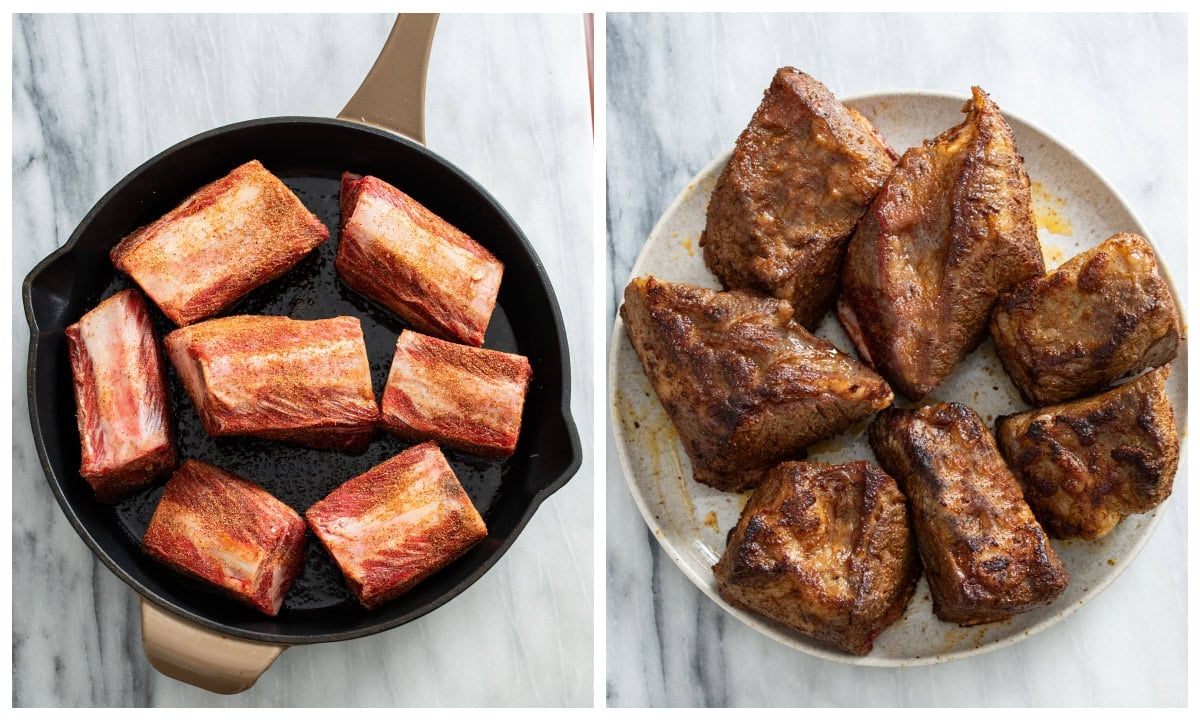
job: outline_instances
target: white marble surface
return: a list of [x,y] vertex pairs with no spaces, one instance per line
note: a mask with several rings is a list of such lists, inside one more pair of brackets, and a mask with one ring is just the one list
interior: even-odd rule
[[427,144],[474,177],[502,203],[534,244],[557,291],[572,348],[573,411],[584,445],[585,461],[576,478],[543,505],[511,549],[488,574],[450,604],[406,626],[357,641],[289,649],[249,692],[233,697],[215,696],[157,674],[142,657],[137,595],[99,563],[67,523],[48,489],[33,447],[25,398],[25,361],[28,333],[19,298],[21,279],[36,262],[63,242],[93,203],[126,173],[157,152],[193,134],[227,123],[269,115],[335,116],[370,67],[393,21],[391,16],[16,16],[13,21],[13,586],[13,705],[457,705],[592,705],[593,563],[591,429],[591,279],[577,250],[591,235],[591,134],[581,16],[443,16],[436,33],[428,77]]
[[[607,211],[609,254],[609,326],[632,264],[657,218],[693,175],[734,141],[751,116],[776,67],[793,64],[815,76],[841,96],[905,88],[965,94],[978,83],[1003,107],[1028,119],[1077,150],[1123,195],[1161,248],[1180,288],[1186,288],[1186,30],[1183,16],[694,15],[607,15]],[[818,660],[769,640],[719,610],[671,563],[647,529],[624,482],[610,431],[607,452],[607,695],[610,705],[759,706],[1183,705],[1187,696],[1186,466],[1182,466],[1162,521],[1132,566],[1104,592],[1062,623],[1017,645],[963,661],[908,669],[865,668]]]

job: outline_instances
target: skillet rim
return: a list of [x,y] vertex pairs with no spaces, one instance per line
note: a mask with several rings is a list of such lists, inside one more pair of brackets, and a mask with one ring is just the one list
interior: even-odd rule
[[[275,116],[231,123],[190,136],[157,153],[125,175],[96,201],[75,227],[67,241],[36,264],[22,281],[22,302],[30,335],[27,359],[26,386],[31,431],[45,478],[67,520],[95,556],[143,599],[172,614],[219,633],[253,641],[287,646],[343,641],[384,632],[417,619],[437,609],[465,591],[494,566],[512,546],[541,504],[570,480],[582,465],[582,444],[571,410],[571,376],[569,344],[558,299],[540,258],[517,223],[491,194],[461,169],[427,147],[401,135],[361,123],[334,118],[302,116]],[[41,332],[34,313],[32,290],[43,272],[61,258],[72,253],[87,228],[113,199],[150,169],[185,149],[228,133],[266,125],[291,126],[332,126],[372,135],[420,153],[449,172],[497,212],[518,242],[519,250],[530,259],[549,303],[561,361],[561,377],[559,417],[549,419],[560,423],[569,445],[567,466],[532,495],[524,511],[499,547],[447,592],[424,605],[390,619],[369,622],[364,627],[334,632],[310,632],[294,635],[253,631],[216,621],[168,601],[143,584],[112,557],[82,521],[62,489],[62,482],[52,469],[40,427],[37,397],[37,362]]]

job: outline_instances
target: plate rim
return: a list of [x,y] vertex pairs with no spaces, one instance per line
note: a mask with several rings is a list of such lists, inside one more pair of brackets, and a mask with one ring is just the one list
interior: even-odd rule
[[[622,302],[616,297],[613,329],[610,337],[607,370],[609,423],[625,484],[637,507],[647,528],[673,563],[701,593],[727,613],[769,639],[812,656],[844,664],[868,667],[917,667],[961,660],[1009,647],[1042,632],[1066,619],[1112,584],[1139,555],[1161,520],[1161,505],[1142,515],[1146,520],[1144,530],[1124,557],[1098,582],[1091,585],[1077,601],[1065,605],[1057,612],[1021,632],[972,648],[947,653],[909,658],[884,658],[840,653],[766,618],[731,605],[708,584],[711,578],[701,578],[669,542],[642,495],[636,490],[631,475],[624,426],[614,420],[619,416],[617,375],[618,354],[627,341],[624,323],[618,312]],[[1040,126],[1019,114],[1001,109],[1007,121],[1017,121],[1054,144],[1090,173],[1134,222],[1133,231],[1142,235],[1154,247],[1158,266],[1174,299],[1184,333],[1181,339],[1179,355],[1186,357],[1187,346],[1185,309],[1170,271],[1141,220],[1118,190],[1074,148]],[[622,288],[638,276],[646,259],[649,239],[658,235],[668,217],[673,216],[694,187],[717,168],[725,166],[732,154],[734,147],[727,147],[691,177],[660,215],[644,241]],[[964,95],[936,90],[902,89],[849,95],[838,100],[847,105],[897,98],[918,98],[966,103],[970,99]],[[1173,371],[1182,367],[1185,388],[1187,383],[1187,362],[1176,364],[1178,357],[1171,361]],[[1186,391],[1183,423],[1177,427],[1180,438],[1186,437]],[[1184,465],[1187,443],[1180,442],[1179,467]]]

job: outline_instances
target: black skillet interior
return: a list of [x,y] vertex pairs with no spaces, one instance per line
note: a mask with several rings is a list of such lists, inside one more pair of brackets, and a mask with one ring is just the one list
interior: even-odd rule
[[[569,413],[569,366],[565,332],[552,289],[531,247],[511,219],[476,183],[423,147],[379,130],[337,120],[301,118],[277,118],[236,124],[200,135],[167,150],[130,174],[94,207],[65,246],[30,272],[24,287],[26,310],[31,326],[29,389],[32,426],[47,477],[69,520],[103,561],[144,596],[177,614],[214,629],[250,639],[289,644],[342,640],[377,632],[415,619],[453,598],[491,567],[511,544],[540,502],[574,475],[581,461],[579,440]],[[491,461],[447,449],[446,456],[488,525],[489,537],[470,552],[399,599],[370,613],[360,608],[349,593],[336,566],[310,532],[307,563],[277,618],[270,619],[166,570],[140,554],[137,546],[162,492],[162,482],[114,507],[98,504],[78,472],[80,453],[70,369],[63,330],[105,297],[133,284],[110,265],[106,253],[123,235],[172,208],[194,190],[254,158],[286,182],[331,231],[331,239],[284,276],[252,292],[223,314],[278,314],[306,320],[353,314],[362,320],[377,397],[382,392],[397,335],[406,325],[390,312],[353,292],[337,279],[333,268],[339,224],[338,185],[343,170],[375,175],[399,187],[488,248],[506,265],[497,306],[486,333],[485,347],[529,356],[533,370],[517,452],[507,460]],[[194,408],[168,364],[181,458],[200,458],[259,484],[301,513],[345,481],[411,445],[378,431],[366,453],[356,455],[246,438],[211,439],[203,430]],[[175,326],[150,303],[160,338]]]

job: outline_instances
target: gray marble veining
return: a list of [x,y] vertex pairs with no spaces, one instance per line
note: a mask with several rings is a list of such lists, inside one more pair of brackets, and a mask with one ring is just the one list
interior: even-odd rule
[[[1187,21],[1180,15],[636,15],[607,15],[607,203],[609,328],[632,265],[656,220],[694,174],[732,144],[753,113],[776,67],[791,64],[811,73],[841,96],[888,90],[923,89],[966,95],[972,83],[983,86],[1002,107],[1029,119],[1079,152],[1120,192],[1149,230],[1180,288],[1186,288]],[[769,640],[720,610],[675,567],[648,531],[625,484],[610,431],[607,444],[607,701],[614,706],[756,706],[1181,705],[1186,702],[1187,612],[1186,534],[1187,472],[1183,465],[1160,524],[1131,567],[1105,591],[1057,626],[1014,646],[953,663],[908,669],[865,668],[821,661]]]
[[543,504],[517,542],[488,574],[447,606],[401,628],[355,641],[289,649],[248,693],[230,697],[213,695],[162,676],[150,668],[142,655],[137,595],[94,558],[63,517],[44,480],[28,426],[24,364],[29,335],[19,301],[20,282],[35,263],[62,243],[94,202],[136,165],[186,137],[230,122],[277,115],[334,116],[354,92],[391,28],[392,16],[192,16],[15,16],[13,20],[13,587],[13,705],[307,705],[591,705],[593,605],[591,271],[580,263],[591,234],[591,132],[582,27],[580,16],[444,16],[436,32],[428,78],[426,126],[429,146],[468,173],[500,201],[533,243],[556,289],[568,332],[573,365],[572,408],[584,445],[585,463],[573,481]]

